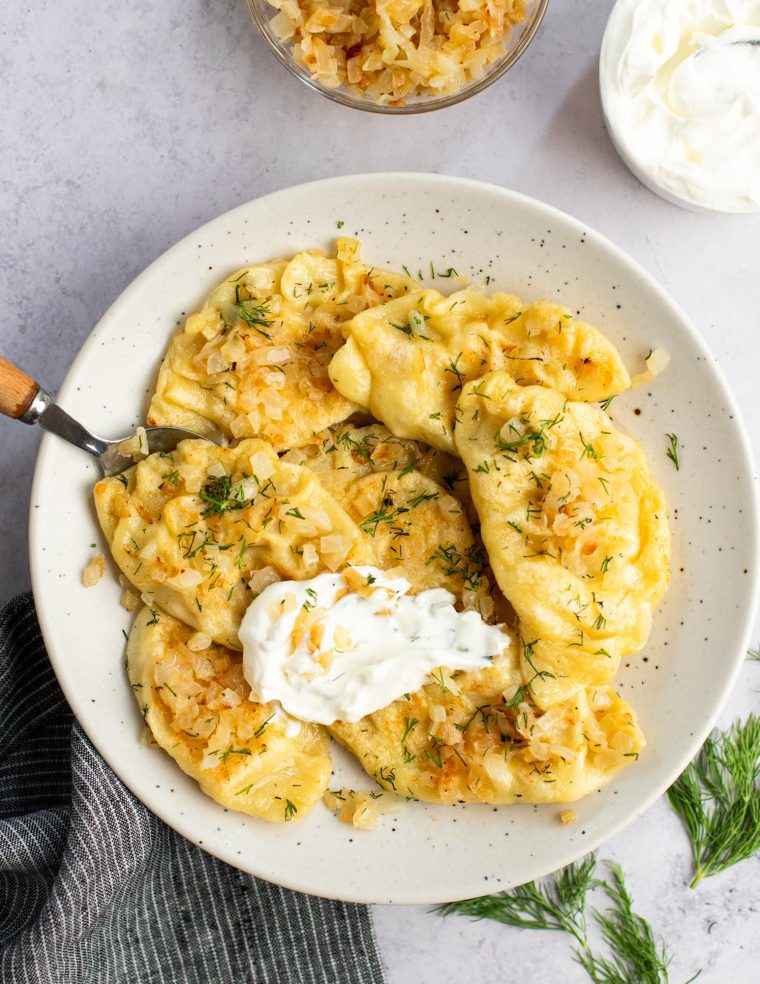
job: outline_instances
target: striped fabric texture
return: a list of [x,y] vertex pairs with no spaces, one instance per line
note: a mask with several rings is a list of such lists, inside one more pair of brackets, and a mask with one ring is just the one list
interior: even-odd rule
[[295,984],[318,982],[382,984],[383,978],[368,909],[291,892],[244,874],[201,851],[172,831],[135,799],[96,752],[73,717],[55,679],[39,631],[31,596],[24,594],[0,611],[0,979],[18,984],[109,984],[117,982]]

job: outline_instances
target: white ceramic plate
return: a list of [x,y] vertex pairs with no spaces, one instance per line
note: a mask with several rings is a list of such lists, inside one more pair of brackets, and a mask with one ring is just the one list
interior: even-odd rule
[[[493,186],[435,175],[377,174],[340,178],[292,188],[246,204],[204,226],[163,255],[131,285],[104,316],[80,352],[59,394],[60,405],[104,436],[122,436],[143,419],[148,395],[168,339],[214,284],[238,266],[315,246],[329,248],[342,219],[342,233],[360,236],[369,262],[412,271],[449,268],[531,299],[558,297],[614,340],[632,371],[639,371],[650,348],[662,346],[672,354],[671,368],[654,383],[615,400],[612,418],[643,442],[670,502],[674,549],[672,584],[645,651],[622,667],[618,686],[635,707],[650,744],[639,760],[602,791],[577,805],[578,822],[563,828],[557,807],[438,807],[411,802],[369,834],[339,823],[321,803],[300,823],[273,825],[227,811],[203,795],[163,752],[138,743],[142,722],[123,669],[124,630],[130,618],[118,603],[120,590],[112,573],[90,590],[81,588],[81,570],[101,538],[90,500],[97,469],[86,455],[47,435],[42,443],[33,487],[30,536],[34,594],[51,661],[72,708],[97,748],[130,789],[151,809],[185,837],[238,868],[291,888],[351,901],[429,903],[494,892],[550,872],[593,849],[632,820],[667,788],[702,742],[728,694],[746,647],[758,586],[758,515],[749,449],[735,407],[718,367],[696,331],[653,279],[615,246],[573,219],[541,203]],[[678,434],[682,468],[678,473],[665,455],[668,432]],[[353,786],[367,783],[336,749],[336,767]]]

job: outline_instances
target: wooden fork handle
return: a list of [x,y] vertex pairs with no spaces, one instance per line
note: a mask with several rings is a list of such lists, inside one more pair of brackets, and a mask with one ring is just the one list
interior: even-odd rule
[[40,389],[39,384],[15,365],[0,357],[0,413],[14,419],[21,419],[29,409]]

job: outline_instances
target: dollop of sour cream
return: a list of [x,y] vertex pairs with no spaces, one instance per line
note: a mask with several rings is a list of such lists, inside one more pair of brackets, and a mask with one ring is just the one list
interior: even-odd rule
[[354,567],[342,573],[323,574],[309,580],[277,582],[266,587],[247,609],[239,633],[243,649],[243,672],[251,688],[251,699],[259,702],[278,701],[286,713],[305,721],[329,724],[337,720],[353,722],[420,688],[437,667],[462,670],[483,668],[511,643],[502,626],[487,625],[475,611],[459,612],[454,608],[454,596],[444,589],[434,588],[410,595],[411,584],[403,578],[390,577],[375,567]]
[[644,182],[679,200],[703,208],[733,212],[760,211],[760,4],[755,0],[618,0],[607,25],[600,60],[600,80],[603,106],[610,133],[624,159]]

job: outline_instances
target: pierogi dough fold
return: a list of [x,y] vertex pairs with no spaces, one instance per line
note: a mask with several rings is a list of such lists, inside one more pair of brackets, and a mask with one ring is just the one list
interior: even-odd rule
[[494,804],[572,802],[599,788],[623,767],[634,761],[645,744],[631,707],[608,686],[585,688],[542,712],[528,701],[515,642],[505,635],[506,649],[488,668],[476,671],[434,671],[434,682],[351,725],[340,721],[328,727],[331,734],[357,756],[366,771],[381,785],[404,796],[436,803],[486,802]]
[[519,383],[548,385],[573,400],[596,401],[618,394],[630,385],[630,378],[614,346],[594,327],[574,318],[567,308],[545,301],[528,305],[511,295],[496,293],[490,298],[470,287],[446,297],[434,290],[417,291],[359,314],[342,326],[347,343],[337,351],[329,366],[330,379],[342,396],[367,409],[398,437],[418,439],[443,451],[456,453],[453,435],[456,402],[464,384],[492,370],[508,370]]
[[589,404],[568,402],[561,394],[541,386],[519,386],[509,374],[497,371],[464,386],[457,408],[456,445],[469,473],[473,500],[481,518],[481,533],[498,583],[517,613],[521,631],[523,673],[536,703],[544,708],[591,684],[601,685],[611,682],[621,658],[642,648],[649,636],[653,610],[665,593],[669,577],[670,538],[665,499],[640,445],[617,429],[603,411]]
[[306,466],[316,472],[325,488],[336,490],[357,478],[379,471],[416,471],[434,481],[462,503],[471,521],[479,522],[472,503],[466,469],[459,458],[418,441],[396,437],[384,424],[376,423],[360,426],[346,422],[323,431],[306,444],[285,454],[282,460]]
[[217,643],[239,650],[238,626],[253,596],[249,582],[253,576],[253,591],[261,591],[267,580],[302,580],[352,564],[372,564],[376,561],[372,543],[308,469],[280,461],[269,443],[249,438],[233,448],[221,448],[203,440],[183,440],[172,454],[152,454],[121,476],[98,481],[94,493],[98,517],[115,560],[126,577],[157,606],[208,635]]
[[360,260],[358,240],[338,239],[335,259],[315,249],[299,253],[292,258],[244,267],[231,274],[210,295],[202,309],[188,318],[184,330],[173,338],[162,365],[148,415],[148,423],[181,426],[217,441],[251,437],[265,438],[278,450],[299,446],[321,430],[350,416],[358,407],[335,391],[327,375],[327,364],[342,343],[341,324],[357,312],[399,296],[417,285],[406,276],[368,267]]
[[462,607],[476,609],[486,621],[506,621],[514,616],[494,581],[479,533],[472,528],[469,515],[478,520],[471,502],[465,468],[461,460],[417,442],[395,438],[382,423],[358,428],[341,426],[325,433],[317,443],[286,453],[284,460],[301,463],[316,472],[322,484],[371,540],[381,568],[397,570],[418,591],[441,586],[452,593]]
[[152,737],[207,794],[225,807],[274,822],[300,819],[322,796],[332,775],[328,733],[319,725],[295,722],[271,704],[259,704],[249,700],[250,689],[243,676],[241,654],[199,638],[197,633],[169,615],[146,607],[138,613],[127,646],[127,668],[133,691]]

